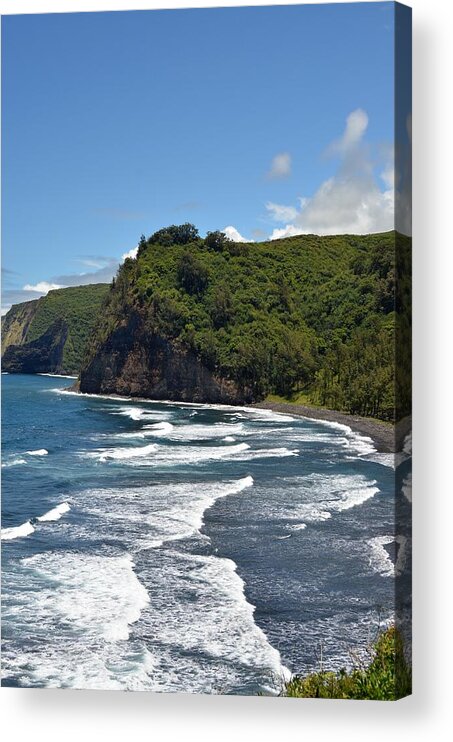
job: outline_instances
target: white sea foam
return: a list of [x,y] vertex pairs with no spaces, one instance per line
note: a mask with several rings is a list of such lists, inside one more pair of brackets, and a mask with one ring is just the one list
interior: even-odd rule
[[146,457],[157,450],[157,444],[151,444],[141,447],[129,447],[105,449],[88,455],[93,458],[97,458],[101,462],[106,462],[109,460],[127,460],[139,457]]
[[376,453],[376,449],[372,440],[370,437],[362,435],[357,432],[353,431],[351,427],[347,425],[333,421],[311,418],[304,418],[305,420],[315,422],[328,428],[342,432],[345,434],[342,440],[343,444],[346,448],[350,448],[359,455],[367,455]]
[[233,436],[228,434],[240,435],[246,433],[244,425],[240,424],[235,425],[231,424],[198,425],[182,424],[177,425],[169,422],[158,422],[156,423],[143,425],[143,427],[136,431],[119,433],[114,437],[121,438],[135,438],[158,437],[176,441],[207,440],[221,438],[225,441],[230,442],[234,441]]
[[198,447],[190,446],[162,446],[155,444],[137,447],[105,448],[92,452],[85,452],[80,455],[95,458],[104,463],[110,460],[120,460],[125,464],[133,466],[158,466],[196,464],[214,460],[226,460],[233,459],[239,461],[249,461],[264,458],[276,458],[298,456],[298,451],[285,448],[259,449],[253,449],[245,442],[232,445],[216,446],[202,446]]
[[82,629],[108,641],[124,640],[128,638],[130,625],[139,619],[141,611],[149,600],[148,594],[137,578],[133,570],[132,558],[128,555],[120,557],[108,557],[68,552],[54,552],[40,554],[24,559],[23,564],[35,573],[41,589],[35,600],[35,610],[45,620],[51,616],[72,623],[72,630]]
[[375,571],[383,576],[394,576],[395,572],[395,567],[385,546],[392,544],[395,540],[394,536],[390,535],[385,535],[373,538],[368,542],[371,550],[370,557],[370,565]]
[[131,409],[122,410],[115,414],[118,414],[126,416],[135,421],[139,421],[141,420],[143,416],[144,410],[143,410],[136,408],[129,408]]
[[169,434],[169,438],[173,440],[207,440],[241,435],[247,432],[243,424],[224,424],[218,423],[213,425],[178,425],[173,427]]
[[12,620],[15,628],[14,637],[33,637],[33,644],[19,641],[17,648],[6,646],[2,658],[4,675],[13,673],[29,686],[206,692],[227,692],[243,681],[244,676],[258,679],[275,693],[280,689],[282,677],[288,677],[289,672],[282,666],[280,656],[254,621],[254,608],[245,598],[244,585],[230,560],[209,556],[193,556],[181,553],[160,552],[160,559],[147,560],[136,577],[130,556],[115,557],[88,555],[68,551],[41,554],[22,561],[16,575],[24,589],[10,603],[6,599],[4,607],[6,620]]
[[111,400],[117,402],[130,402],[132,398],[117,395],[99,394],[85,393],[74,390],[70,388],[64,388],[58,387],[47,390],[48,392],[71,396],[75,396],[81,398],[87,398],[103,400]]
[[[406,536],[399,534],[395,536],[391,535],[379,536],[372,539],[368,542],[371,549],[370,564],[377,572],[383,576],[400,576],[404,570],[407,562],[408,550],[408,540]],[[395,543],[397,548],[397,554],[395,564],[392,560],[388,551],[385,546]]]
[[[128,531],[128,541],[133,543],[136,550],[146,548],[156,548],[165,543],[189,537],[199,531],[202,525],[204,512],[219,498],[239,494],[253,485],[253,477],[247,476],[240,479],[223,482],[215,482],[166,484],[144,487],[89,490],[80,494],[77,498],[78,509],[97,518],[95,529],[97,533],[109,537]],[[73,534],[76,540],[79,536],[76,525],[73,529]]]
[[28,521],[16,527],[4,528],[1,529],[1,539],[6,541],[27,536],[34,532],[34,528],[30,521]]
[[272,647],[264,633],[254,622],[254,608],[245,598],[243,580],[237,575],[235,563],[230,560],[211,556],[198,556],[180,553],[163,554],[163,563],[147,561],[143,571],[146,583],[158,586],[153,592],[155,598],[143,614],[144,631],[149,635],[158,635],[162,644],[180,651],[185,655],[195,653],[213,663],[221,663],[218,681],[221,685],[226,668],[230,674],[226,679],[226,691],[238,666],[246,667],[249,673],[265,670],[269,675],[269,686],[290,673],[282,665],[278,651]]
[[330,475],[312,474],[307,476],[286,478],[282,482],[286,495],[284,503],[278,502],[274,513],[276,519],[288,519],[288,530],[304,529],[307,524],[321,522],[328,520],[336,513],[342,512],[361,505],[379,492],[375,480],[371,480],[362,475]]
[[19,458],[15,458],[8,461],[2,463],[2,468],[7,468],[13,466],[25,464],[27,463],[25,459],[24,459],[20,457]]
[[52,373],[39,373],[36,375],[44,376],[60,378],[77,379],[78,377],[79,376],[73,375],[62,374]]
[[70,506],[67,502],[63,502],[43,515],[38,517],[37,516],[37,521],[44,522],[55,521],[59,520],[62,516],[64,514],[70,510]]
[[28,455],[33,456],[43,456],[48,455],[49,451],[43,448],[44,449],[31,450],[26,452]]
[[[244,585],[232,561],[212,556],[197,556],[178,551],[161,549],[151,558],[138,558],[137,577],[130,557],[102,556],[71,551],[42,553],[24,560],[16,568],[18,574],[7,577],[15,583],[19,580],[23,590],[4,606],[5,618],[14,624],[17,648],[7,646],[3,658],[5,674],[19,675],[30,686],[127,689],[205,692],[227,692],[244,682],[244,675],[275,694],[281,689],[282,679],[291,675],[282,665],[280,656],[254,621],[254,608],[245,598]],[[114,537],[124,528],[135,551],[151,545],[139,542],[150,524],[163,543],[180,538],[200,527],[204,510],[220,497],[240,495],[254,484],[252,476],[232,481],[158,485],[153,487],[84,491],[77,498],[77,507],[99,518],[91,522],[97,534]],[[20,637],[33,637],[33,651]],[[74,542],[80,544],[80,532]],[[131,636],[132,624],[137,626]]]
[[292,422],[296,419],[290,415],[285,413],[279,413],[272,410],[259,408],[253,408],[246,407],[242,408],[242,411],[247,413],[250,418],[258,420],[265,422]]
[[150,434],[161,435],[168,434],[172,432],[174,428],[173,424],[169,422],[163,421],[164,422],[159,422],[143,426],[145,430]]

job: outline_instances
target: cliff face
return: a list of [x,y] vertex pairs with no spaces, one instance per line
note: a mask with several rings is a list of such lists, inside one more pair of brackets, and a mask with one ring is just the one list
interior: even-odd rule
[[78,374],[88,338],[96,322],[101,307],[108,290],[108,284],[95,284],[55,290],[36,300],[13,306],[2,320],[2,368],[11,373],[59,373]]
[[137,313],[132,313],[124,324],[113,331],[106,341],[102,343],[81,372],[79,388],[81,392],[124,395],[166,400],[235,404],[249,403],[254,399],[250,389],[241,389],[232,381],[217,375],[204,366],[194,353],[165,338],[147,331],[144,319]]
[[34,341],[21,345],[9,345],[5,351],[2,361],[2,370],[12,373],[24,373],[28,374],[41,373],[63,373],[63,353],[68,331],[67,324],[61,319],[54,322],[41,337]]
[[3,354],[10,345],[22,345],[26,340],[28,330],[37,310],[39,300],[34,300],[16,305],[14,305],[2,319],[2,338],[1,345]]

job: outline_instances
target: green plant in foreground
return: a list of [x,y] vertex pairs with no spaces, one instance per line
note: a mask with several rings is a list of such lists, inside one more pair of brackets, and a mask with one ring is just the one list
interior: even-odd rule
[[296,676],[285,685],[283,695],[288,697],[307,698],[353,699],[360,700],[396,700],[411,694],[412,685],[411,670],[404,656],[402,636],[396,627],[392,626],[380,635],[371,651],[371,663],[366,667],[357,667],[349,672],[343,669],[337,672],[321,671],[304,676]]

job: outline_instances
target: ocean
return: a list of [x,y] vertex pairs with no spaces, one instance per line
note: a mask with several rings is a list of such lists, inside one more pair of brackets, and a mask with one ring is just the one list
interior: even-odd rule
[[[2,682],[3,686],[109,689],[239,694],[278,694],[290,674],[352,666],[380,630],[395,617],[395,585],[409,586],[410,544],[410,487],[410,451],[396,457],[376,452],[372,441],[339,424],[297,418],[253,408],[155,402],[80,395],[66,391],[71,379],[46,376],[2,375]],[[395,538],[395,509],[402,524]],[[395,494],[395,463],[399,473]]]

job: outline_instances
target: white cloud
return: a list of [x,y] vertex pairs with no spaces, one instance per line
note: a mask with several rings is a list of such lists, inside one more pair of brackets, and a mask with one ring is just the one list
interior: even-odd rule
[[230,225],[226,227],[222,230],[225,235],[230,239],[236,242],[250,242],[242,236],[236,228]]
[[346,154],[359,143],[360,143],[367,129],[369,121],[367,113],[362,109],[359,108],[350,113],[347,118],[345,130],[341,138],[331,146],[332,151],[337,151],[341,154]]
[[380,176],[384,183],[387,189],[393,189],[395,184],[395,172],[394,163],[390,161],[385,167]]
[[272,203],[274,202],[266,202],[266,208],[270,213],[272,217],[275,221],[284,222],[292,220],[296,218],[298,212],[296,208],[292,206],[288,206]]
[[280,153],[275,155],[272,161],[270,169],[268,172],[268,178],[275,179],[288,177],[291,173],[291,155],[288,153]]
[[38,293],[43,294],[47,294],[49,291],[62,288],[66,286],[55,283],[51,283],[46,281],[41,281],[34,285],[28,284],[24,285],[22,291],[29,291]]
[[121,262],[123,262],[127,258],[135,259],[137,256],[138,250],[138,246],[136,246],[136,247],[123,254],[121,258]]
[[[394,217],[393,156],[390,149],[386,148],[386,161],[382,162],[380,178],[373,173],[375,165],[363,140],[368,124],[368,115],[361,109],[357,109],[347,117],[345,129],[342,136],[330,146],[329,151],[339,156],[340,161],[336,174],[323,182],[311,197],[300,199],[300,207],[280,205],[267,204],[266,207],[276,222],[287,221],[285,228],[275,228],[271,235],[271,239],[310,233],[321,234],[363,234],[392,230],[394,226]],[[289,214],[287,219],[281,219],[285,213]]]

